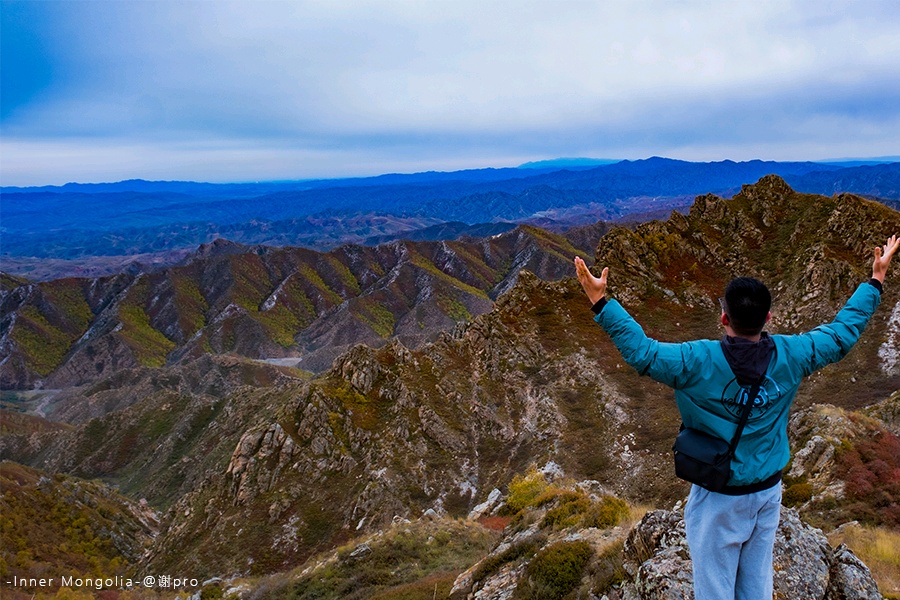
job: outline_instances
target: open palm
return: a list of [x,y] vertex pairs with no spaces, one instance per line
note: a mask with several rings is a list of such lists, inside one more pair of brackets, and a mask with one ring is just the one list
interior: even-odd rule
[[595,277],[590,271],[582,258],[578,257],[574,259],[577,277],[589,299],[593,304],[605,296],[607,285],[608,267],[604,268],[600,278]]
[[883,247],[876,247],[874,252],[875,256],[873,263],[873,270],[872,277],[883,283],[889,265],[894,254],[900,246],[900,239],[895,235],[889,238]]

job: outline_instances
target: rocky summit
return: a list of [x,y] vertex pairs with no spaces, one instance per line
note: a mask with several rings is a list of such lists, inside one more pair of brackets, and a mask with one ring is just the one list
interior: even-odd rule
[[[674,477],[669,449],[680,424],[670,390],[636,375],[596,325],[571,268],[572,248],[534,228],[503,234],[554,242],[554,250],[517,263],[530,266],[507,280],[511,266],[482,271],[495,241],[478,242],[478,261],[470,247],[396,243],[380,249],[347,248],[344,255],[317,255],[265,249],[213,248],[183,267],[138,277],[12,285],[5,288],[5,348],[17,343],[4,376],[20,384],[81,383],[36,399],[41,413],[64,423],[29,416],[1,437],[3,457],[49,473],[104,481],[159,513],[158,531],[137,563],[139,570],[183,572],[229,581],[218,590],[245,597],[389,597],[402,588],[418,599],[443,594],[461,598],[564,597],[577,589],[598,598],[673,598],[685,593],[690,567],[678,534],[678,506],[689,487]],[[610,290],[654,337],[670,341],[719,336],[717,298],[730,277],[750,274],[766,280],[775,295],[771,332],[799,332],[831,319],[856,286],[869,278],[872,248],[900,229],[900,213],[855,195],[819,196],[796,193],[777,177],[766,177],[729,199],[698,196],[688,213],[605,233],[596,246],[596,266],[610,266]],[[851,520],[892,531],[900,527],[896,417],[900,376],[900,295],[890,274],[879,312],[847,359],[822,371],[801,385],[790,430],[794,458],[785,481],[784,554],[777,568],[785,597],[839,598],[849,586],[872,591],[871,576],[849,550],[823,542],[824,534]],[[299,334],[292,324],[281,357],[298,350],[331,315],[352,312],[358,319],[328,334],[348,347],[323,369],[307,370],[259,361],[252,331],[283,331],[264,314],[277,310],[309,321]],[[391,333],[429,318],[425,306],[444,307],[432,340],[388,334],[369,346],[352,331],[377,332],[381,307],[391,314]],[[20,331],[55,323],[61,358],[37,368]],[[375,558],[386,556],[409,566],[381,571]],[[156,348],[153,361],[139,362],[136,348]],[[371,566],[371,587],[352,576]],[[429,545],[448,536],[466,543]],[[560,564],[575,573],[560,583]],[[381,266],[378,252],[395,257]]]

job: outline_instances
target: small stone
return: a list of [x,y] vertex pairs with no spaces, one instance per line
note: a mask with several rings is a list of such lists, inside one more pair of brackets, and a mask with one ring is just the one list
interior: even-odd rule
[[439,515],[434,509],[430,508],[423,513],[423,518],[428,520],[435,521],[441,517]]
[[359,560],[372,553],[371,547],[366,543],[362,543],[353,550],[348,557],[348,561],[354,561]]

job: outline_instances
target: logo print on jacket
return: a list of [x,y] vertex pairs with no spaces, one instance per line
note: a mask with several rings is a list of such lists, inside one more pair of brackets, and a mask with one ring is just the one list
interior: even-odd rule
[[[765,377],[764,383],[760,388],[759,393],[753,401],[753,406],[749,416],[751,420],[765,414],[769,409],[782,395],[782,391],[776,382],[769,377]],[[746,402],[749,395],[751,386],[743,387],[738,384],[736,379],[732,379],[724,388],[721,401],[726,410],[737,419],[740,417],[741,410]]]

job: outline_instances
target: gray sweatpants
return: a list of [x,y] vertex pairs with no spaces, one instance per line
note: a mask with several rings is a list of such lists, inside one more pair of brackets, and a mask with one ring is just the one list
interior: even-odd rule
[[697,485],[692,486],[684,512],[687,539],[692,559],[695,600],[771,600],[773,593],[773,547],[780,516],[781,488],[779,484],[769,489],[742,496],[732,496],[711,492]]

